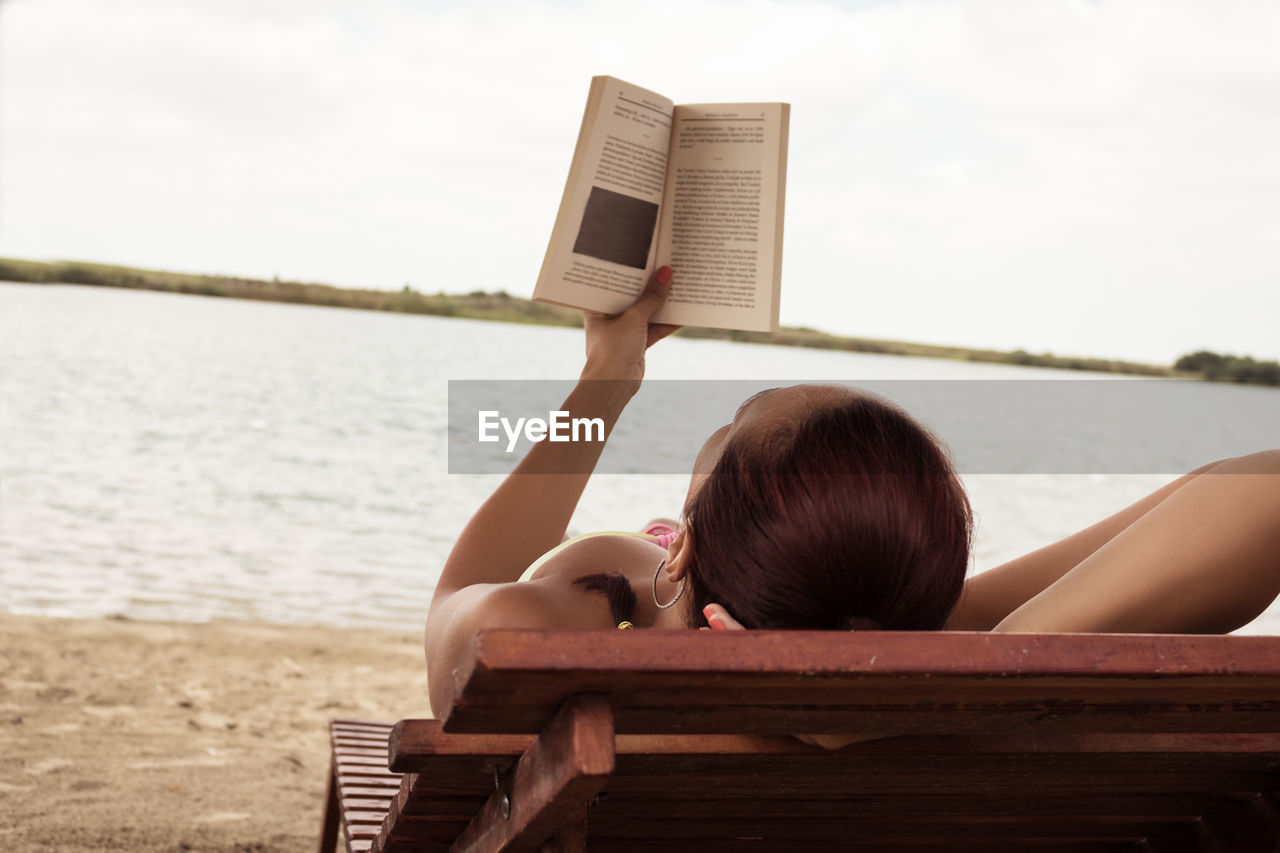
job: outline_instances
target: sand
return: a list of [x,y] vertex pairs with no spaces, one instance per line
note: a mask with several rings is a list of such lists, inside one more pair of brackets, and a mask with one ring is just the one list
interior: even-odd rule
[[292,851],[313,849],[318,839],[328,761],[327,720],[336,717],[390,720],[429,715],[420,633],[231,623],[198,624],[69,619],[0,615],[0,849],[15,851],[165,850],[170,851]]

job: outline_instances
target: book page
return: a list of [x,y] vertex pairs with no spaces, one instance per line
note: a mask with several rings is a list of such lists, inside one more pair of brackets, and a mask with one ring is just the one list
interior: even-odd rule
[[675,108],[667,180],[668,192],[660,226],[657,265],[668,264],[674,269],[673,290],[654,321],[767,332],[777,328],[778,316],[789,105],[777,103],[680,105]]
[[635,300],[655,267],[656,235],[666,175],[673,103],[662,96],[612,77],[593,77],[591,93],[562,202],[533,298],[608,313],[622,311]]

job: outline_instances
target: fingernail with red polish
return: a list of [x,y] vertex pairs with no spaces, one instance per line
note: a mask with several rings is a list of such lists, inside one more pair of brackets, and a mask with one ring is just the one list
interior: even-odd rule
[[666,284],[670,282],[672,275],[672,271],[670,267],[664,265],[657,270],[656,277],[657,281],[661,284]]

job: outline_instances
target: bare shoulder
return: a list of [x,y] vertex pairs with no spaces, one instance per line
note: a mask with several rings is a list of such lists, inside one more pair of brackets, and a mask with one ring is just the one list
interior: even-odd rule
[[436,636],[462,629],[471,633],[486,627],[536,628],[549,627],[583,627],[581,595],[586,594],[572,584],[575,579],[591,573],[621,571],[657,564],[664,552],[653,543],[633,536],[604,534],[573,541],[561,548],[537,570],[530,581],[493,584],[474,584],[434,597],[428,623],[428,644]]
[[565,627],[565,617],[571,610],[563,592],[539,583],[508,583],[504,584],[475,584],[453,592],[447,598],[434,602],[427,622],[424,640],[431,705],[434,713],[439,715],[452,690],[452,673],[460,662],[476,632],[486,628],[548,628]]
[[643,539],[621,535],[599,535],[569,543],[549,558],[528,582],[471,585],[434,597],[427,622],[424,641],[432,708],[438,715],[447,701],[452,687],[452,673],[462,660],[475,633],[486,628],[597,629],[613,627],[607,598],[572,583],[587,574],[630,570],[651,563],[656,566],[661,557],[661,549]]
[[626,574],[632,569],[650,566],[656,567],[665,553],[655,542],[638,537],[622,534],[600,534],[572,541],[564,546],[544,563],[532,576],[535,581],[555,578],[572,580],[591,573],[620,571]]
[[572,542],[561,548],[540,567],[530,581],[494,584],[473,584],[434,598],[426,626],[425,645],[432,710],[439,714],[451,692],[452,673],[466,653],[471,640],[478,631],[488,628],[579,629],[600,629],[614,626],[606,597],[574,585],[573,580],[592,573],[620,571],[625,574],[640,567],[657,566],[663,552],[654,543],[628,535],[598,535]]

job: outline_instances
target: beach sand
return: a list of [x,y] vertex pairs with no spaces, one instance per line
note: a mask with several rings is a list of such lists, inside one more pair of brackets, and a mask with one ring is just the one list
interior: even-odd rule
[[318,839],[328,763],[327,721],[335,717],[389,720],[430,715],[420,633],[226,622],[201,624],[69,619],[0,615],[0,848],[12,851],[63,851],[130,850],[266,852],[312,850]]

